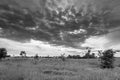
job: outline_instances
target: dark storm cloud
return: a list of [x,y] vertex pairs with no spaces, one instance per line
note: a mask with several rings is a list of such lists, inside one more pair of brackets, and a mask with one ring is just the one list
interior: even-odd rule
[[[118,10],[118,4],[119,4],[117,0],[114,2],[112,1],[111,0],[109,6],[107,2],[105,5],[104,1],[100,3],[97,3],[101,1],[97,1],[91,0],[92,1],[96,3],[94,4],[100,4],[97,6],[95,5],[90,3],[86,0],[87,1],[83,0],[83,2],[86,2],[86,4],[83,4],[81,3],[82,7],[78,8],[76,12],[76,1],[75,4],[75,6],[69,6],[72,5],[74,2],[74,1],[71,0],[70,2],[66,0],[61,0],[61,2],[57,1],[45,0],[30,0],[26,1],[22,0],[10,0],[8,4],[7,0],[2,0],[2,2],[0,2],[0,36],[20,41],[28,40],[33,39],[37,40],[46,41],[52,44],[69,46],[73,47],[77,47],[79,46],[75,44],[79,42],[84,42],[85,40],[91,36],[95,36],[102,35],[109,33],[109,30],[120,25],[120,17],[118,13],[120,12],[120,10]],[[63,7],[65,10],[66,11],[63,11]],[[78,0],[79,3],[81,0]],[[50,4],[54,4],[53,6]],[[62,8],[58,8],[61,7],[62,7]],[[49,6],[49,10],[48,8]],[[98,11],[97,9],[98,7]]]

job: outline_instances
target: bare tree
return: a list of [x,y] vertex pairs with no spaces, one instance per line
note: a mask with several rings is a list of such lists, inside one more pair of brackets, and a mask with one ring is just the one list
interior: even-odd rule
[[62,53],[60,57],[62,61],[63,61],[67,60],[65,58],[65,53],[63,53],[63,55]]

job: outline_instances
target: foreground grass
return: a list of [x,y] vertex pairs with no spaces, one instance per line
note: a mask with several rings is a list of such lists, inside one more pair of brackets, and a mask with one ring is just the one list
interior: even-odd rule
[[118,67],[119,61],[120,59],[117,60],[116,63],[117,64],[115,68],[113,69],[104,69],[104,70],[99,68],[99,63],[97,59],[93,59],[88,60],[83,59],[79,60],[69,60],[69,59],[64,62],[58,59],[40,59],[39,61],[35,61],[31,59],[10,59],[12,60],[4,61],[0,62],[0,80],[120,80],[120,68]]

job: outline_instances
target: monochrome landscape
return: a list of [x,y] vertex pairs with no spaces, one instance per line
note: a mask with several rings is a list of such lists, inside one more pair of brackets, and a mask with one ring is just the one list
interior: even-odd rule
[[120,40],[120,0],[0,0],[0,80],[120,80]]

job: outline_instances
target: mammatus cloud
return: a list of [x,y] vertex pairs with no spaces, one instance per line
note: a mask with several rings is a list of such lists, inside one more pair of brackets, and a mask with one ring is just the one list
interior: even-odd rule
[[[73,49],[83,49],[88,46],[94,48],[102,48],[102,49],[114,47],[119,44],[119,29],[118,31],[120,24],[120,18],[119,11],[120,13],[119,7],[120,1],[118,0],[113,1],[111,0],[61,0],[11,0],[2,0],[0,3],[0,37],[5,39],[5,45],[7,41],[12,43],[13,40],[13,45],[22,49],[27,49],[28,51],[34,49],[36,50],[34,51],[39,51],[39,48],[36,48],[36,46],[32,45],[33,43],[36,44],[43,44],[38,42],[36,43],[33,40],[31,44],[31,41],[31,39],[36,40],[42,42],[46,42],[48,43],[44,45],[61,46],[68,47],[70,50],[72,46]],[[2,47],[8,47],[3,45],[2,43]],[[0,43],[4,42],[2,40]],[[30,43],[31,47],[27,46],[30,45]],[[26,48],[29,47],[29,50]],[[73,52],[75,51],[71,51],[69,52]],[[24,44],[25,46],[22,45]],[[61,47],[56,47],[59,48]],[[68,49],[63,49],[66,50]]]

